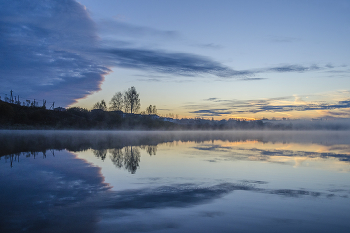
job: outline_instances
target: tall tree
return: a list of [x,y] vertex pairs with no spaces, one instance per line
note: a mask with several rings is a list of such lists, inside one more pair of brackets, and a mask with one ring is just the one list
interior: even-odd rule
[[136,90],[134,86],[133,86],[127,90],[124,95],[124,107],[126,112],[135,113],[140,109],[140,102],[139,95]]
[[121,92],[117,92],[112,98],[110,102],[109,101],[110,105],[110,110],[117,111],[121,111],[123,108],[124,107],[124,103],[123,96]]

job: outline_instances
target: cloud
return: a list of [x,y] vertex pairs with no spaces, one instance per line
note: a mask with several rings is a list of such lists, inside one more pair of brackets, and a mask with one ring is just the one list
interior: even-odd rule
[[153,28],[141,26],[134,25],[116,20],[109,20],[105,19],[97,22],[96,23],[98,26],[98,31],[102,34],[114,36],[116,31],[118,32],[118,37],[128,37],[132,38],[139,37],[158,37],[166,39],[175,39],[180,37],[179,33],[175,31],[169,30],[158,30]]
[[111,193],[115,198],[109,196],[108,198],[110,201],[105,203],[108,208],[123,210],[128,209],[134,209],[180,207],[187,207],[206,203],[218,198],[235,190],[249,190],[253,188],[251,185],[245,184],[222,183],[217,185],[206,187],[202,187],[195,184],[174,184],[170,186],[164,186],[154,189],[142,189],[121,191],[115,194]]
[[209,110],[199,110],[190,112],[190,113],[199,114],[202,116],[220,116],[224,115],[231,114],[231,112],[226,110],[227,109],[213,109]]
[[205,101],[214,101],[218,99],[219,98],[207,98],[209,99],[205,99]]
[[95,25],[82,5],[74,1],[49,1],[39,0],[34,2],[23,0],[19,1],[1,1],[0,6],[0,29],[1,33],[0,46],[1,92],[8,92],[12,89],[21,96],[47,98],[58,101],[63,105],[71,103],[76,99],[87,95],[94,91],[100,90],[100,85],[104,75],[110,71],[108,67],[96,60],[86,52],[90,48],[96,46],[98,37],[95,31]]
[[202,151],[227,151],[228,149],[232,149],[231,147],[227,147],[219,145],[205,145],[201,146],[197,146],[192,148]]
[[245,81],[254,81],[263,80],[267,78],[251,78],[245,77],[238,80]]
[[[254,148],[249,149],[245,148],[230,147],[230,146],[215,145],[207,144],[209,145],[196,146],[191,148],[202,151],[223,152],[229,152],[233,153],[233,156],[229,155],[230,159],[239,160],[267,161],[274,162],[273,157],[301,157],[311,159],[315,158],[330,159],[337,159],[343,162],[350,162],[350,158],[349,154],[338,153],[328,152],[314,152],[304,151],[282,150],[277,149],[271,150],[266,150]],[[243,153],[238,152],[243,150]]]
[[330,63],[329,63],[325,66],[328,68],[334,68],[334,66]]
[[210,49],[222,49],[223,47],[223,46],[213,43],[208,43],[206,44],[193,44],[194,48],[195,47]]
[[279,73],[298,72],[307,72],[316,71],[330,69],[334,68],[327,65],[325,66],[320,66],[313,64],[314,65],[309,65],[289,64],[282,64],[273,67],[261,68],[245,70],[246,73],[249,74],[269,73]]
[[248,112],[255,112],[253,113],[259,112],[270,111],[277,112],[296,111],[300,111],[321,110],[332,110],[337,109],[350,108],[350,101],[348,100],[346,101],[339,101],[339,102],[335,104],[327,103],[309,103],[301,105],[288,104],[286,105],[274,105],[270,103],[263,104],[259,105],[256,105],[256,107],[252,109],[247,111]]
[[[254,74],[269,72],[305,72],[333,68],[329,66],[325,67],[294,65],[285,65],[261,69],[241,70],[235,70],[207,57],[189,53],[172,52],[156,49],[137,47],[132,43],[130,38],[149,37],[156,37],[168,39],[178,39],[178,33],[173,31],[165,31],[128,24],[123,22],[110,20],[93,22],[84,6],[73,0],[60,1],[48,0],[31,1],[27,0],[19,0],[17,1],[1,1],[0,6],[0,51],[1,93],[8,93],[11,89],[15,91],[15,95],[20,95],[22,102],[24,98],[39,99],[45,98],[49,102],[56,101],[56,105],[70,105],[77,99],[82,98],[94,92],[99,91],[105,75],[111,72],[111,67],[118,67],[189,77],[200,77],[204,75],[211,75],[220,79],[237,78],[244,80],[261,80],[261,78],[253,78]],[[207,44],[206,47],[218,47],[213,44]],[[148,81],[160,81],[160,79],[151,79]],[[107,37],[102,39],[99,33]],[[124,41],[125,36],[130,39]]]
[[341,110],[337,112],[331,111],[326,111],[326,116],[330,118],[335,117],[343,116],[346,117],[350,116],[350,109],[341,109]]
[[320,196],[323,193],[304,190],[282,189],[265,189],[257,187],[257,185],[266,183],[262,181],[245,181],[241,183],[222,183],[215,185],[204,187],[194,184],[174,184],[167,186],[162,186],[157,188],[151,189],[144,188],[144,189],[127,190],[116,193],[112,192],[107,196],[108,200],[100,202],[104,208],[107,208],[119,210],[142,209],[150,209],[174,207],[178,208],[187,207],[208,203],[234,191],[248,191],[286,196],[287,197]]
[[[219,116],[246,113],[275,112],[304,111],[313,111],[317,110],[322,111],[328,111],[328,115],[335,115],[342,116],[349,115],[348,109],[350,108],[350,100],[348,99],[342,101],[330,102],[317,101],[313,102],[308,102],[301,100],[301,98],[297,96],[285,96],[283,97],[279,97],[266,99],[254,100],[229,100],[221,99],[213,97],[208,99],[205,99],[206,103],[202,104],[192,105],[194,104],[185,105],[184,108],[192,109],[191,113],[197,114],[201,116]],[[343,111],[341,112],[334,112],[333,110]]]
[[309,71],[320,70],[321,68],[315,65],[310,66],[292,65],[282,65],[284,66],[280,66],[264,69],[263,68],[262,72],[279,72],[277,73],[284,72],[302,72]]
[[[0,201],[0,226],[1,232],[19,232],[23,231],[32,232],[55,232],[59,229],[64,232],[69,232],[73,229],[78,229],[79,232],[94,232],[94,223],[98,213],[93,209],[88,210],[77,208],[80,203],[84,203],[90,198],[104,191],[109,190],[108,184],[104,183],[104,178],[101,173],[101,168],[95,167],[83,160],[75,159],[75,156],[65,151],[60,152],[56,151],[57,158],[61,158],[59,162],[50,163],[44,160],[48,159],[36,159],[35,163],[28,161],[28,157],[29,153],[23,153],[27,161],[23,161],[15,165],[19,172],[11,177],[11,182],[5,182],[6,172],[2,169],[0,177],[0,188],[2,191]],[[36,152],[38,157],[43,158],[44,154]],[[6,201],[12,198],[17,201]],[[60,216],[58,221],[57,216]]]
[[315,158],[320,158],[324,159],[335,158],[339,160],[340,161],[346,162],[350,162],[350,156],[347,154],[342,154],[327,152],[315,152],[301,151],[281,150],[267,150],[255,149],[251,149],[251,150],[254,154],[258,153],[257,157],[256,155],[257,160],[261,160],[266,161],[270,160],[270,157],[276,156],[281,157],[279,156],[292,157],[296,157]]
[[100,49],[100,56],[105,60],[111,63],[111,65],[126,68],[155,71],[164,73],[175,74],[186,76],[190,76],[202,74],[212,74],[219,77],[225,77],[249,75],[249,72],[243,71],[236,71],[224,66],[217,62],[211,60],[211,59],[196,55],[185,53],[171,53],[160,50],[152,50],[128,48],[115,48],[111,49]]
[[[31,1],[21,0],[19,1],[1,1],[0,6],[0,47],[1,93],[7,93],[12,89],[23,98],[46,98],[64,105],[71,104],[76,100],[99,90],[105,75],[109,73],[112,66],[176,74],[187,76],[202,74],[212,74],[221,77],[226,77],[234,75],[244,75],[246,72],[237,72],[208,58],[186,53],[174,53],[157,50],[153,50],[130,48],[102,48],[97,30],[101,25],[93,22],[84,6],[72,0],[62,1],[45,0]],[[148,28],[134,26],[118,22],[113,22],[100,29],[117,29],[121,35],[138,36],[145,36],[154,35],[166,37],[176,37],[176,33],[171,31],[165,32]],[[129,45],[125,42],[122,46]]]

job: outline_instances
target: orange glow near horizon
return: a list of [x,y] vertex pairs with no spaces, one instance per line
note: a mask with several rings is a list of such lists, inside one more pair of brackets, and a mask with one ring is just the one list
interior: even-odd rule
[[[224,105],[215,106],[211,104],[205,105],[202,109],[208,110],[209,115],[196,114],[196,108],[192,109],[185,108],[178,103],[165,101],[163,104],[159,103],[149,103],[149,100],[141,98],[141,107],[140,111],[145,111],[146,106],[150,104],[157,106],[158,110],[158,115],[162,117],[168,117],[171,115],[176,119],[189,119],[200,118],[208,120],[223,120],[234,119],[251,121],[265,119],[275,119],[279,120],[285,118],[293,120],[296,119],[306,119],[329,118],[350,118],[350,108],[345,107],[336,109],[321,109],[322,107],[320,104],[320,109],[317,109],[317,103],[323,102],[334,103],[341,101],[347,100],[348,97],[346,93],[339,97],[340,93],[336,92],[337,93],[320,94],[317,100],[309,100],[312,98],[307,98],[308,103],[297,96],[289,101],[285,100],[274,100],[267,103],[266,106],[272,106],[281,107],[274,110],[261,111],[259,108],[259,100],[249,101],[249,106],[240,108],[237,106],[235,110],[230,113],[231,109]],[[93,104],[104,99],[108,105],[110,98],[105,98],[105,95],[101,92],[97,91],[78,100],[67,107],[82,107],[88,109],[92,109]],[[300,109],[295,109],[288,111],[284,111],[283,107],[289,105],[296,106],[300,106]],[[302,108],[308,106],[316,106],[315,109],[311,108],[311,110],[305,110]],[[215,109],[219,109],[222,111],[228,112],[228,114],[220,114],[219,110],[216,114]],[[102,80],[99,87],[101,90],[104,80]],[[211,109],[213,109],[213,116],[210,116]],[[252,111],[256,108],[256,112]],[[277,111],[282,108],[283,110]],[[266,99],[260,99],[263,101]],[[200,104],[203,102],[197,102]]]

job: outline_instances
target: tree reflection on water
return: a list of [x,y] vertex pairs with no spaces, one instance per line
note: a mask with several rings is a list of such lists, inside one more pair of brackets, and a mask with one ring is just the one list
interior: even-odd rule
[[144,145],[140,146],[127,146],[123,148],[103,149],[97,150],[93,150],[93,153],[95,156],[104,160],[106,159],[108,153],[110,154],[110,158],[113,164],[118,168],[123,168],[127,170],[132,174],[135,174],[139,166],[141,154],[139,149],[145,150],[150,156],[155,155],[156,155],[157,149],[157,145]]
[[[349,203],[350,141],[349,132],[222,132],[126,132],[60,131],[56,132],[20,131],[0,132],[0,179],[0,214],[0,232],[104,232],[163,232],[163,226],[171,231],[177,226],[186,229],[186,221],[198,221],[195,227],[185,232],[203,232],[218,226],[219,232],[232,232],[236,229],[246,232],[271,231],[303,232],[327,232],[348,232],[349,222],[346,217],[349,212]],[[305,224],[289,224],[292,219],[296,221],[303,220]],[[220,231],[223,225],[229,226],[227,231]],[[261,225],[261,219],[268,223],[265,227]],[[140,170],[142,154],[143,164],[144,171]],[[319,170],[323,166],[329,170],[323,172]],[[306,165],[301,169],[297,169],[302,162]],[[275,216],[279,216],[278,230]],[[120,173],[115,168],[127,170]],[[88,152],[77,155],[73,152]],[[316,217],[321,225],[315,224]],[[101,230],[101,226],[108,227]]]
[[126,169],[133,174],[134,174],[139,166],[140,158],[140,153],[138,149],[138,148],[130,146],[131,147],[125,147],[124,160],[124,165],[125,169]]
[[127,146],[123,148],[103,149],[97,150],[93,150],[93,154],[97,157],[102,159],[103,160],[107,159],[106,158],[108,153],[110,154],[110,158],[113,164],[118,168],[123,168],[127,170],[132,174],[135,174],[139,166],[140,160],[141,155],[140,150],[141,149],[145,150],[150,156],[155,155],[156,155],[157,149],[157,145],[143,145],[141,146]]
[[[135,174],[140,165],[141,149],[152,156],[157,154],[158,145],[164,144],[168,146],[175,146],[174,142],[180,142],[184,143],[191,142],[195,144],[191,147],[199,152],[218,153],[226,159],[243,160],[268,161],[275,162],[273,158],[289,157],[290,158],[320,158],[325,159],[332,158],[345,163],[350,162],[350,138],[347,132],[277,132],[249,131],[239,132],[235,131],[187,132],[132,132],[94,131],[2,131],[0,134],[0,157],[10,162],[10,167],[14,166],[14,163],[20,161],[20,157],[34,157],[41,156],[45,159],[47,155],[54,154],[54,150],[67,150],[73,152],[85,151],[91,149],[94,155],[104,161],[109,157],[116,168],[125,169],[132,174]],[[301,145],[293,149],[276,149],[277,143],[283,143],[283,145],[290,143]],[[307,151],[305,145],[312,145],[327,146],[326,152],[319,148],[316,152],[312,150]],[[237,145],[244,143],[251,146],[241,147]],[[231,146],[230,142],[234,142]],[[259,149],[256,145],[260,145]]]

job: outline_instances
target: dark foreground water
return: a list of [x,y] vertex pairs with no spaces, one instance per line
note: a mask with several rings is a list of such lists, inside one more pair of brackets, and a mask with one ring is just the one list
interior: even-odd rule
[[350,232],[350,132],[263,132],[259,131],[203,132],[149,132],[39,131],[0,131],[0,232],[192,232]]

